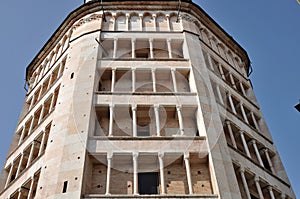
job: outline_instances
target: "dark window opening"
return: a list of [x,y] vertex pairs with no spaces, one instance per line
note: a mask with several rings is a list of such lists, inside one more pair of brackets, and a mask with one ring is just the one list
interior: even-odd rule
[[63,190],[62,193],[66,193],[67,191],[68,181],[65,181],[63,186]]
[[158,175],[159,177],[158,172],[153,172],[149,173],[139,173],[138,176],[138,180],[139,194],[143,195],[150,194],[158,194],[158,188],[159,184]]
[[73,79],[74,77],[74,73],[72,73],[70,79]]

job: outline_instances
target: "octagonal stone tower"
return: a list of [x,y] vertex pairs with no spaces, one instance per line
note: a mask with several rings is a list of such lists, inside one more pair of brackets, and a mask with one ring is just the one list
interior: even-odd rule
[[104,198],[179,198],[294,199],[295,197],[285,171],[254,95],[249,77],[250,63],[246,51],[197,5],[187,0],[175,1],[91,1],[86,0],[84,5],[74,11],[69,15],[26,69],[26,78],[28,85],[28,91],[1,177],[0,186],[0,199],[81,198],[85,199]]

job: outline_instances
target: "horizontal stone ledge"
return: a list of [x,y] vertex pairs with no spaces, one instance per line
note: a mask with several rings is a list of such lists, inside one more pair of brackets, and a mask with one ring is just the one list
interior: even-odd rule
[[173,195],[108,195],[92,194],[88,194],[83,196],[83,199],[88,199],[107,198],[122,198],[133,199],[137,198],[150,199],[170,198],[174,198],[183,199],[187,198],[194,199],[192,198],[203,199],[218,198],[218,195],[214,194],[201,194],[183,195],[179,194]]
[[197,136],[193,137],[189,136],[170,136],[166,137],[162,136],[158,137],[160,136],[139,137],[135,137],[127,136],[129,137],[124,137],[110,136],[112,137],[104,136],[93,136],[88,138],[91,140],[133,140],[131,141],[140,140],[157,140],[161,141],[166,140],[206,140],[206,137],[202,136]]

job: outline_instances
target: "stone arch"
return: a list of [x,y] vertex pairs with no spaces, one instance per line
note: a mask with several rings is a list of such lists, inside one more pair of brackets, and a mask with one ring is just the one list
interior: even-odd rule
[[111,13],[110,12],[106,12],[108,13],[105,13],[105,17],[103,17],[102,24],[102,30],[105,31],[113,31],[114,29],[114,20]]
[[141,20],[138,14],[134,12],[130,14],[129,21],[129,30],[133,31],[137,31],[141,30],[140,23],[141,25],[140,20]]
[[169,26],[168,21],[165,14],[161,13],[158,13],[156,17],[156,27],[157,31],[167,31],[169,30]]
[[154,31],[154,21],[152,16],[151,13],[147,12],[145,13],[144,13],[143,17],[143,21],[142,26],[143,24],[143,30],[146,31]]
[[176,13],[171,13],[169,18],[170,26],[170,30],[173,31],[180,31],[181,29],[181,23],[179,19],[178,18]]
[[115,29],[118,31],[123,31],[127,30],[127,29],[126,15],[125,14],[121,12],[122,13],[117,13],[115,22],[116,26],[115,24]]

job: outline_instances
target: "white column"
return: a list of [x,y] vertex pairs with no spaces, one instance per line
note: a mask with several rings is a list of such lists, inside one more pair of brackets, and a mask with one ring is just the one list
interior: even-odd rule
[[233,88],[236,89],[238,88],[236,87],[234,79],[232,74],[230,72],[229,74],[230,80]]
[[261,187],[259,182],[260,180],[258,175],[255,175],[254,179],[255,183],[259,196],[260,199],[264,199],[263,193],[262,192]]
[[132,68],[132,92],[135,92],[135,86],[136,78],[135,73],[136,69],[134,68]]
[[137,114],[136,116],[137,106],[136,105],[132,105],[132,113],[133,125],[132,129],[133,127],[133,137],[137,137]]
[[153,92],[156,92],[156,81],[155,68],[151,69],[152,78],[153,88]]
[[259,130],[259,127],[257,121],[253,112],[252,111],[250,112],[251,116],[252,119],[256,129]]
[[246,123],[249,124],[249,123],[246,113],[244,109],[243,104],[241,101],[240,104],[239,103],[243,117]]
[[50,111],[48,112],[52,112],[56,105],[55,103],[54,105],[54,101],[57,96],[55,96],[59,93],[54,92],[52,96],[52,97],[50,105]]
[[128,32],[129,28],[129,20],[130,14],[128,13],[126,13],[126,29]]
[[9,185],[11,177],[12,177],[12,173],[14,168],[14,163],[11,163],[11,165],[8,175],[5,186],[5,188]]
[[245,91],[244,86],[242,82],[239,82],[241,90],[242,90],[243,95],[247,97],[247,95]]
[[153,30],[156,31],[156,14],[152,14],[153,22]]
[[33,132],[30,132],[33,130],[33,126],[34,120],[37,118],[34,117],[35,113],[32,117],[32,118],[28,132],[28,136],[29,135]]
[[274,192],[273,194],[272,186],[268,186],[267,188],[269,192],[270,196],[271,199],[275,199]]
[[212,71],[214,71],[214,69],[211,56],[208,52],[207,54],[208,60],[210,66],[209,66]]
[[35,176],[31,177],[31,182],[29,191],[27,199],[32,199],[33,192],[34,190],[33,191],[35,181],[35,177],[33,177]]
[[218,97],[220,101],[221,104],[224,105],[223,97],[222,96],[219,85],[217,84],[216,86]]
[[43,134],[41,142],[39,151],[38,156],[40,156],[44,150],[46,137],[46,132],[43,132]]
[[24,138],[25,130],[26,126],[24,124],[21,134],[18,145],[20,145],[22,142]]
[[177,88],[176,73],[176,69],[175,68],[171,68],[171,73],[173,84],[175,94],[177,92],[178,92]]
[[171,39],[167,39],[167,45],[169,58],[172,58],[172,50],[171,43]]
[[44,113],[45,109],[44,111],[45,107],[45,104],[43,104],[41,110],[40,115],[38,119],[38,124],[40,124],[43,118]]
[[133,187],[134,185],[133,189],[134,187],[133,193],[134,195],[138,195],[139,194],[138,191],[138,154],[139,156],[138,152],[134,152],[133,155],[133,173],[134,183]]
[[267,159],[269,165],[272,172],[272,173],[276,173],[275,172],[273,165],[273,164],[269,155],[268,149],[266,149],[268,148],[264,149],[264,152]]
[[136,40],[134,39],[131,40],[132,46],[132,58],[135,58],[135,46]]
[[161,189],[161,193],[162,195],[166,194],[165,182],[164,175],[164,163],[163,161],[164,153],[159,153],[158,155],[159,163],[160,175]]
[[159,109],[159,105],[154,105],[155,120],[156,122],[156,132],[157,136],[160,136],[160,124]]
[[106,187],[106,191],[105,195],[110,195],[110,182],[111,172],[112,154],[107,154],[107,172]]
[[170,31],[170,23],[169,19],[170,15],[168,14],[166,14],[167,27],[167,31]]
[[251,158],[251,157],[247,143],[244,136],[244,132],[242,131],[240,131],[240,134],[243,145],[247,156],[250,158]]
[[176,107],[178,118],[179,123],[180,135],[184,135],[184,128],[182,114],[181,112],[182,106],[179,105],[177,106]]
[[[63,60],[59,65],[59,70],[58,75],[61,76],[62,74],[63,64]],[[50,81],[51,83],[51,78]],[[49,83],[49,85],[50,85],[50,84]]]
[[235,107],[233,103],[232,97],[230,92],[227,93],[229,102],[233,113],[236,115],[237,113]]
[[29,108],[30,111],[34,105],[35,97],[35,95],[33,94],[31,102]]
[[115,105],[111,104],[109,106],[110,115],[109,113],[109,132],[108,136],[113,136],[113,124],[114,110],[114,106]]
[[140,30],[143,31],[144,31],[143,26],[143,14],[139,14],[140,26]]
[[230,121],[226,121],[226,123],[230,137],[232,144],[233,145],[236,150],[237,148],[237,147],[234,135],[232,130]]
[[18,198],[16,199],[22,199],[23,195],[22,197],[23,188],[21,186],[18,190]]
[[242,180],[245,192],[246,192],[247,198],[247,199],[251,199],[251,198],[247,182],[244,172],[245,172],[244,168],[241,167],[239,170],[241,175]]
[[286,195],[283,193],[281,193],[280,199],[286,199]]
[[150,38],[149,40],[150,54],[150,58],[153,59],[154,58],[153,49],[153,38]]
[[189,154],[184,154],[184,160],[186,169],[187,179],[189,191],[189,194],[193,194],[193,190],[191,177],[191,173],[189,159]]
[[34,150],[36,144],[34,140],[32,143],[30,152],[28,160],[26,167],[26,168],[31,164],[33,156]]
[[114,38],[114,47],[113,54],[113,58],[116,58],[117,56],[117,49],[118,45],[117,47],[118,42],[118,38]]
[[255,151],[257,157],[260,165],[263,167],[264,167],[263,160],[262,162],[261,156],[257,147],[256,140],[252,139],[250,143],[252,144]]
[[111,92],[114,92],[116,77],[116,68],[112,68],[112,73],[111,88]]
[[226,80],[223,70],[222,66],[219,62],[218,66],[221,76],[223,80]]
[[21,171],[22,164],[24,159],[24,153],[22,153],[20,159],[16,174],[16,177],[18,177]]

